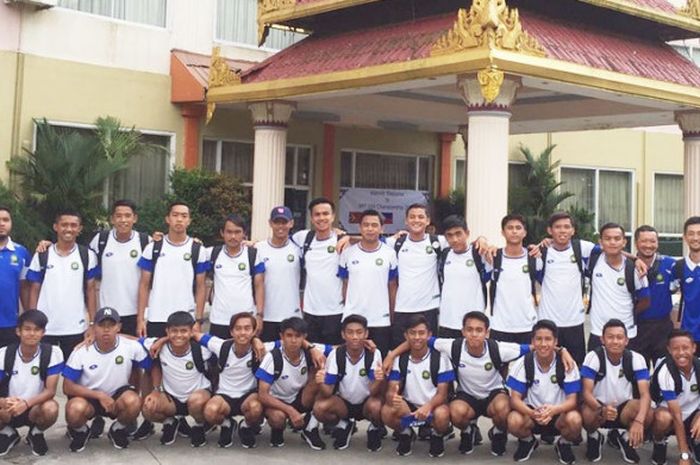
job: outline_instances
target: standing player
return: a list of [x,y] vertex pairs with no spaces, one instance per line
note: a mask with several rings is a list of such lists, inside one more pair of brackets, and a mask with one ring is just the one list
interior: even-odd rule
[[15,329],[17,325],[17,319],[20,301],[24,309],[28,309],[29,293],[29,286],[26,280],[26,276],[31,257],[26,248],[12,241],[10,235],[12,228],[12,217],[10,209],[4,206],[0,206],[0,348],[17,341]]
[[0,456],[6,455],[20,440],[17,428],[28,425],[29,429],[26,440],[35,456],[43,456],[49,451],[43,432],[54,424],[58,416],[58,403],[54,400],[59,376],[64,365],[60,348],[41,342],[47,322],[46,316],[38,310],[27,310],[19,316],[16,332],[19,337],[19,344],[13,343],[0,349],[0,363],[2,367],[0,374]]
[[85,423],[96,416],[108,416],[116,421],[112,423],[108,435],[114,447],[121,450],[129,446],[127,426],[135,422],[141,410],[141,399],[134,387],[129,385],[129,378],[134,366],[146,369],[150,369],[150,358],[141,344],[137,341],[120,335],[120,317],[117,311],[108,307],[103,307],[96,313],[94,329],[95,343],[78,348],[72,353],[63,370],[63,390],[68,399],[65,408],[66,421],[72,439],[69,447],[72,452],[84,451],[91,434]]
[[338,276],[343,279],[343,294],[345,302],[344,319],[349,315],[361,315],[367,319],[369,330],[369,338],[373,340],[383,354],[389,350],[389,341],[391,337],[391,320],[396,296],[397,262],[395,253],[385,244],[379,241],[383,226],[383,217],[375,210],[366,210],[361,213],[360,224],[361,241],[344,250],[341,255]]
[[514,460],[520,462],[528,460],[533,452],[539,445],[533,434],[561,435],[554,447],[562,464],[574,464],[575,458],[571,443],[580,439],[582,423],[581,415],[577,410],[577,394],[582,390],[578,369],[566,372],[561,357],[556,354],[557,340],[557,326],[549,320],[541,320],[533,326],[532,337],[533,351],[517,361],[511,371],[506,384],[511,390],[511,411],[508,417],[508,431],[518,438],[518,447],[514,455]]
[[[645,427],[649,427],[653,418],[653,412],[650,406],[649,373],[645,359],[638,353],[627,349],[628,340],[626,326],[619,320],[612,319],[603,326],[602,341],[603,345],[588,353],[581,368],[581,375],[583,383],[583,402],[582,411],[583,424],[588,433],[587,448],[586,455],[589,461],[596,462],[602,458],[602,445],[605,439],[598,429],[606,427],[609,431],[608,442],[621,450],[623,460],[629,463],[639,463],[639,457],[635,449],[643,444]],[[623,433],[619,434],[619,429],[623,429]]]
[[384,389],[384,375],[380,350],[370,351],[364,348],[364,344],[368,337],[367,319],[359,315],[349,315],[343,319],[341,334],[345,342],[330,353],[324,370],[318,370],[316,375],[317,383],[321,385],[318,397],[314,405],[314,414],[321,423],[337,424],[333,435],[335,440],[333,445],[335,449],[343,450],[349,446],[356,422],[365,418],[370,421],[367,433],[367,447],[369,451],[381,451],[381,416],[382,396]]
[[589,307],[590,313],[591,329],[587,346],[589,351],[601,345],[602,326],[611,319],[620,319],[625,325],[632,345],[637,334],[636,315],[644,311],[649,305],[649,291],[646,277],[640,277],[636,270],[633,262],[622,254],[627,241],[623,227],[615,223],[607,223],[600,228],[600,244],[603,252],[590,254],[588,272],[591,282],[591,290]]
[[269,342],[278,339],[280,322],[287,318],[301,316],[299,288],[300,282],[300,248],[289,238],[289,234],[294,225],[293,215],[290,209],[284,206],[273,207],[270,217],[269,224],[272,231],[272,237],[266,241],[258,242],[255,247],[262,263],[265,267],[264,293],[265,297],[264,314],[261,335],[262,341]]
[[92,323],[96,307],[95,277],[98,273],[97,259],[95,254],[86,247],[75,243],[82,230],[82,218],[79,213],[72,211],[62,211],[56,215],[53,227],[58,241],[44,252],[36,253],[33,258],[26,279],[31,282],[29,308],[37,308],[45,313],[48,319],[44,341],[59,346],[66,360],[74,347],[83,340],[85,332]]
[[682,294],[682,300],[680,308],[681,322],[681,327],[691,333],[695,341],[700,341],[700,216],[694,216],[687,219],[684,225],[684,240],[688,248],[688,255],[683,260],[679,260],[674,268],[674,277],[678,281]]
[[303,317],[308,325],[308,336],[309,340],[326,344],[338,344],[342,342],[339,330],[343,312],[342,280],[337,276],[339,258],[336,247],[340,238],[333,229],[333,223],[335,219],[335,204],[328,199],[321,197],[311,201],[308,207],[314,229],[299,231],[292,236],[292,241],[301,248],[301,268],[303,291]]

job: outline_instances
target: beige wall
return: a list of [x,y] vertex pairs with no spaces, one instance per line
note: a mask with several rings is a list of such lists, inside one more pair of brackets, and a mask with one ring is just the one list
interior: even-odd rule
[[12,145],[14,123],[15,119],[13,114],[15,110],[15,94],[17,62],[18,57],[17,53],[0,51],[0,69],[3,77],[0,81],[0,109],[2,109],[2,117],[0,117],[0,180],[7,183],[8,177],[7,170],[4,168],[7,161],[9,160],[13,150]]

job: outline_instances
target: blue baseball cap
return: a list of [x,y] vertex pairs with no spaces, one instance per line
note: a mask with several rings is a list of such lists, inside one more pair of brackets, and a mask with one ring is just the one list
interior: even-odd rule
[[292,212],[288,207],[284,206],[279,206],[272,209],[270,216],[270,220],[273,221],[277,219],[282,218],[288,221],[292,220],[293,216]]

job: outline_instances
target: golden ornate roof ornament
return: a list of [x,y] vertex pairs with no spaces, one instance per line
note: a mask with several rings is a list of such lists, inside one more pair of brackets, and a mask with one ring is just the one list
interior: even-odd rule
[[269,13],[285,8],[291,7],[296,4],[296,0],[258,0],[258,13],[257,17],[258,29],[258,46],[262,46],[264,43],[268,35],[270,25],[265,23],[263,16]]
[[494,65],[489,65],[488,67],[477,72],[477,79],[481,88],[482,95],[487,104],[493,103],[500,94],[500,89],[503,83],[505,76],[503,72]]
[[[222,57],[220,47],[213,47],[209,71],[208,85],[207,89],[214,89],[212,88],[241,84],[241,79],[240,72],[231,70],[226,59]],[[206,125],[210,122],[213,117],[216,108],[216,104],[212,102],[207,102]]]
[[523,30],[517,9],[508,7],[505,0],[474,0],[469,10],[459,9],[456,21],[452,29],[438,39],[431,51],[432,55],[450,54],[471,48],[496,48],[539,56],[545,56],[546,52],[536,39]]
[[678,12],[680,14],[694,19],[700,21],[700,0],[687,0],[686,6],[679,9]]

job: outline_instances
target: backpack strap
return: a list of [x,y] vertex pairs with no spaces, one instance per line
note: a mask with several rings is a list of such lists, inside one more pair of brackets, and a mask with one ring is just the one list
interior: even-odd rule
[[526,388],[529,389],[534,382],[535,368],[534,353],[530,352],[524,356],[524,365],[526,381]]
[[44,382],[46,381],[53,348],[52,344],[44,343],[40,343],[40,348],[39,371],[40,379]]
[[213,276],[215,272],[215,265],[217,260],[223,249],[223,245],[217,245],[212,248],[212,250],[210,256],[210,274],[213,278]]
[[528,271],[530,279],[531,287],[531,293],[534,305],[537,306],[538,302],[536,289],[537,277],[537,258],[529,255],[529,252],[527,255]]
[[455,372],[459,369],[459,365],[461,360],[462,346],[463,348],[464,338],[458,337],[453,340],[451,348],[451,354],[450,358],[453,368]]
[[582,254],[581,240],[577,238],[572,238],[571,244],[573,251],[575,260],[581,277],[581,290],[583,294],[585,287],[585,271]]
[[310,250],[313,240],[315,236],[315,231],[309,230],[305,238],[301,249],[300,264],[301,268],[300,273],[300,289],[303,290],[305,289],[307,274],[305,263],[305,257],[306,253]]
[[438,257],[437,267],[438,281],[440,290],[441,292],[444,282],[444,271],[447,257],[452,248],[448,247],[443,249]]
[[472,258],[475,266],[479,274],[485,306],[488,304],[488,291],[486,283],[484,278],[486,271],[485,265],[482,256],[477,252],[473,246],[472,246],[471,250],[472,254]]
[[4,357],[4,377],[0,385],[0,397],[9,397],[9,386],[10,380],[13,374],[15,360],[19,344],[13,343],[6,346],[6,351]]
[[668,370],[674,382],[674,391],[678,396],[682,391],[682,382],[681,375],[676,365],[673,360],[669,358],[666,364]]
[[336,361],[338,373],[337,377],[336,390],[346,373],[347,355],[347,349],[345,345],[340,345],[336,350]]
[[682,315],[684,308],[684,297],[683,286],[684,282],[685,258],[682,258],[675,261],[673,268],[673,274],[674,280],[679,280],[680,296],[680,300],[678,309],[678,322],[682,321]]
[[624,268],[626,286],[628,291],[632,297],[633,301],[635,301],[635,266],[633,261],[629,259],[625,259],[625,270]]
[[150,237],[147,233],[143,232],[138,232],[141,249],[142,253],[145,248],[150,242]]
[[198,372],[203,373],[203,374],[207,372],[202,352],[202,348],[200,344],[190,339],[190,345],[193,361]]
[[274,348],[271,352],[273,360],[273,379],[276,381],[281,375],[283,368],[283,359],[281,351],[279,348]]
[[599,368],[596,374],[595,378],[594,383],[600,382],[606,375],[607,369],[607,364],[605,351],[603,346],[597,346],[594,350],[598,358],[599,364]]
[[429,235],[430,245],[433,249],[437,257],[441,256],[442,248],[440,244],[439,237],[436,235],[431,234]]
[[109,238],[111,231],[109,230],[103,230],[98,234],[97,254],[98,262],[99,266],[102,266],[102,258]]
[[83,293],[85,302],[87,303],[87,288],[89,265],[89,250],[86,246],[78,244],[78,250],[83,269]]
[[653,401],[658,404],[663,400],[658,380],[658,376],[660,371],[663,366],[667,364],[667,359],[663,358],[658,364],[654,370],[651,377],[650,384],[650,395]]
[[696,381],[697,386],[700,386],[700,360],[698,357],[694,357],[693,360],[693,366],[695,371]]
[[590,293],[587,311],[587,313],[590,313],[593,298],[594,282],[594,275],[593,277],[595,267],[601,255],[601,250],[594,250],[590,253],[588,264],[587,275],[590,280]]
[[623,373],[628,382],[632,383],[633,395],[633,399],[639,399],[639,392],[638,383],[636,379],[634,374],[633,363],[633,353],[629,349],[625,349],[623,353],[622,360],[622,365]]
[[405,386],[408,369],[409,353],[407,352],[399,356],[399,373],[400,377],[399,386],[399,394],[403,394]]
[[375,353],[372,351],[364,349],[364,367],[368,377],[370,372],[373,368],[372,365],[373,365]]
[[496,371],[500,371],[503,365],[502,359],[500,353],[500,349],[497,341],[492,339],[486,339],[486,343],[488,348],[491,361]]
[[255,266],[257,255],[257,249],[254,247],[247,247],[247,251],[249,266],[249,272],[251,279],[251,294],[255,304],[255,284],[254,280],[255,272]]
[[542,280],[543,280],[545,275],[546,269],[547,259],[548,247],[540,247],[540,251],[542,263],[542,268],[541,272]]
[[438,385],[438,378],[440,366],[441,356],[440,352],[431,348],[430,357],[430,371],[432,383],[436,388]]
[[491,315],[493,315],[495,304],[495,300],[498,280],[499,280],[503,258],[503,249],[499,248],[497,251],[493,261],[493,268],[490,289]]
[[563,361],[559,355],[555,355],[555,374],[558,384],[563,391],[564,389],[564,383],[566,370],[565,369]]
[[397,254],[397,258],[402,247],[405,242],[408,235],[409,234],[405,234],[400,236],[400,237],[396,239],[394,246],[395,253]]
[[152,271],[150,283],[151,290],[153,286],[153,279],[155,274],[156,268],[157,263],[161,253],[163,245],[163,239],[158,240],[153,242],[152,256],[151,260],[152,264]]
[[200,243],[192,239],[191,251],[190,258],[191,264],[193,271],[193,275],[192,290],[193,296],[196,295],[196,287],[197,269],[198,261],[202,246]]
[[42,282],[44,280],[48,262],[48,253],[49,253],[48,249],[38,254],[38,258],[40,267],[40,271]]
[[228,339],[223,342],[219,352],[218,360],[218,364],[220,371],[224,371],[232,347],[234,342],[233,339]]

